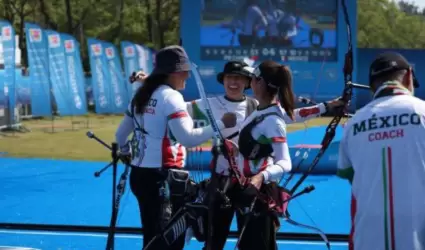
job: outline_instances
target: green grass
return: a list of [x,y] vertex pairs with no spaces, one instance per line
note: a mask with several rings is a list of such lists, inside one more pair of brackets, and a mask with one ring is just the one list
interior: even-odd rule
[[[122,117],[117,115],[105,116],[93,115],[78,117],[67,117],[54,120],[53,126],[55,131],[52,134],[52,121],[47,119],[23,121],[22,124],[32,131],[27,133],[16,133],[9,132],[0,134],[0,152],[7,152],[9,157],[34,158],[61,159],[66,159],[96,161],[110,161],[110,154],[102,145],[86,136],[87,131],[93,131],[96,135],[107,143],[111,143],[114,139],[114,135]],[[329,118],[317,118],[307,122],[307,127],[319,126],[324,125],[329,123]],[[302,123],[288,126],[288,131],[303,130],[306,126]],[[210,145],[210,143],[206,143],[204,146]],[[87,121],[89,125],[87,129]]]

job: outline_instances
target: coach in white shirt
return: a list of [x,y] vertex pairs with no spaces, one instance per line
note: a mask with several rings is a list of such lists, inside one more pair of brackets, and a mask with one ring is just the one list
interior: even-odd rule
[[379,249],[394,250],[398,249],[421,250],[425,249],[425,120],[425,102],[413,96],[414,88],[419,86],[411,66],[403,56],[397,53],[387,52],[377,57],[370,67],[370,85],[373,95],[373,100],[367,105],[356,113],[352,119],[346,125],[340,146],[338,166],[338,175],[349,180],[352,185],[352,202],[351,206],[352,226],[349,244],[349,250]]

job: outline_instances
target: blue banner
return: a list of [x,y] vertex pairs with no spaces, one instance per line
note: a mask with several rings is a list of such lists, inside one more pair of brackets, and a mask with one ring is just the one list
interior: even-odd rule
[[15,69],[16,84],[17,102],[19,104],[26,105],[30,105],[31,103],[31,95],[30,91],[31,79],[28,75],[28,71],[26,70],[19,69]]
[[1,39],[3,51],[4,67],[3,81],[4,87],[3,85],[4,96],[3,100],[5,100],[4,104],[9,107],[9,114],[10,124],[15,124],[15,109],[17,97],[16,93],[16,89],[15,66],[16,65],[15,58],[15,32],[12,26],[9,22],[5,21],[0,21],[1,33]]
[[50,30],[46,30],[45,32],[48,39],[49,68],[49,74],[54,97],[56,102],[57,107],[57,111],[63,116],[68,115],[73,115],[71,106],[68,80],[68,75],[65,58],[65,52],[63,44],[59,33],[55,31]]
[[149,74],[151,73],[153,69],[153,65],[152,54],[150,50],[150,49],[140,45],[136,45],[136,48],[138,55],[139,64],[143,70],[144,71]]
[[90,66],[92,75],[92,87],[94,95],[96,113],[113,113],[110,97],[111,97],[110,90],[110,84],[109,69],[108,65],[102,44],[104,42],[89,37],[88,42],[88,46]]
[[0,108],[5,108],[6,104],[7,106],[5,93],[4,91],[5,87],[4,80],[4,70],[0,70]]
[[69,89],[68,94],[70,100],[72,112],[75,115],[82,115],[87,113],[87,105],[85,89],[85,82],[82,63],[81,62],[80,50],[80,46],[76,39],[70,35],[66,34],[60,34],[61,38],[63,42],[65,50],[66,64],[68,76]]
[[127,90],[126,89],[122,67],[117,48],[111,43],[104,42],[103,44],[104,50],[109,68],[109,76],[111,89],[110,94],[112,95],[110,99],[112,105],[111,109],[113,113],[124,113],[128,106]]
[[48,47],[47,38],[43,30],[37,25],[30,23],[25,23],[26,41],[28,56],[31,85],[31,100],[32,116],[52,116],[51,94],[50,89],[48,56]]
[[146,62],[148,71],[150,74],[153,70],[154,66],[154,54],[152,50],[150,48],[144,47],[146,56]]
[[125,73],[125,80],[129,99],[133,99],[132,98],[140,84],[136,83],[131,84],[129,80],[129,79],[133,72],[138,72],[141,68],[138,58],[138,54],[136,49],[136,45],[130,42],[126,41],[122,41],[121,44],[121,50],[123,54],[124,65]]

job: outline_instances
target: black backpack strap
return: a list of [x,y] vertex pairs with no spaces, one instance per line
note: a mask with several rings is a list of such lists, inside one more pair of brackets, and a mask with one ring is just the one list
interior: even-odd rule
[[269,113],[261,114],[254,118],[240,131],[240,135],[238,145],[239,143],[239,152],[246,158],[252,160],[256,160],[262,158],[266,156],[270,156],[273,150],[271,145],[267,144],[262,144],[256,141],[253,137],[251,133],[252,129],[264,120],[266,117],[274,115],[279,116],[278,112],[271,112]]

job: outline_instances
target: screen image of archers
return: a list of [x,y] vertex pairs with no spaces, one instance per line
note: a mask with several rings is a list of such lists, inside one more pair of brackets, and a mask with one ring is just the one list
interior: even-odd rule
[[266,59],[289,61],[320,61],[324,59],[331,61],[337,61],[337,34],[336,30],[337,24],[337,0],[331,0],[202,0],[201,5],[202,10],[201,21],[201,59],[206,60],[233,60],[248,57],[254,57],[259,60]]

